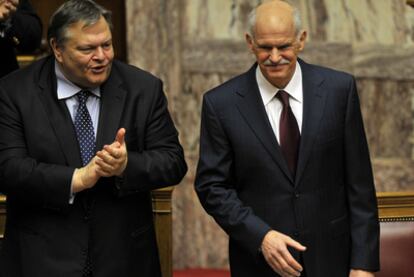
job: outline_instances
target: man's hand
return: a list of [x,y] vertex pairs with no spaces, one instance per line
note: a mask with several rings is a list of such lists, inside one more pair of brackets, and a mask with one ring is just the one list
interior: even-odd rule
[[16,11],[17,7],[19,3],[19,0],[0,0],[0,22],[4,22],[5,21],[13,15]]
[[105,145],[102,150],[97,152],[97,158],[96,163],[98,166],[97,172],[103,177],[121,176],[126,168],[128,160],[126,144],[125,139],[126,129],[122,128],[118,130],[114,143],[109,145]]
[[288,246],[292,247],[300,251],[305,251],[306,247],[302,245],[298,242],[283,234],[279,232],[272,230],[267,233],[264,238],[262,244],[261,249],[266,261],[274,271],[283,277],[300,276],[303,268],[292,256],[288,250]]
[[374,273],[362,270],[351,269],[349,276],[350,277],[374,277],[375,275]]
[[98,166],[96,165],[96,161],[97,157],[95,156],[87,165],[81,168],[77,168],[74,173],[72,183],[72,192],[75,193],[88,189],[94,186],[97,182],[101,176],[99,175],[97,170]]

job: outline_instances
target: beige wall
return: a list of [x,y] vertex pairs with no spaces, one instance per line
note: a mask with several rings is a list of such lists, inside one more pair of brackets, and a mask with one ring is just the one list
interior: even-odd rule
[[[198,153],[199,125],[201,101],[204,92],[233,76],[247,70],[253,60],[244,43],[243,36],[247,14],[260,0],[126,0],[129,62],[159,75],[164,81],[172,113],[185,149],[189,171],[184,181],[175,189],[173,202],[174,210],[173,224],[174,232],[174,264],[175,268],[194,267],[227,267],[227,238],[210,217],[203,211],[193,190],[193,184]],[[357,78],[362,108],[373,161],[376,186],[379,191],[398,190],[414,190],[414,152],[413,117],[414,105],[414,9],[405,4],[405,0],[293,0],[302,11],[303,23],[309,34],[309,42],[302,57],[308,61],[352,72]]]

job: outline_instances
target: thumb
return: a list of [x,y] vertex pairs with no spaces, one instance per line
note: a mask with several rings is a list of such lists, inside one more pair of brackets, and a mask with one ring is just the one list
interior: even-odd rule
[[117,133],[116,136],[115,141],[119,142],[121,146],[122,145],[125,144],[125,139],[126,129],[124,128],[120,128]]
[[306,249],[307,248],[298,242],[292,239],[289,239],[287,243],[290,246],[294,248],[299,251],[305,251]]

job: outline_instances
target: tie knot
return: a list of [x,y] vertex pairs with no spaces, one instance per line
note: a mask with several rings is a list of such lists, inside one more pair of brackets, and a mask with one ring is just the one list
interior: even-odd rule
[[286,91],[282,90],[279,90],[276,95],[276,96],[282,103],[284,107],[288,107],[289,105],[289,95]]
[[87,90],[81,90],[81,91],[77,93],[78,101],[79,99],[80,104],[85,104],[90,94],[91,93]]

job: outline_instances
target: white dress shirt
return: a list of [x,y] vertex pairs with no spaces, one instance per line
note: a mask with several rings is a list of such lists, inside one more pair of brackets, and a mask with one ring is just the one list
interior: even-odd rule
[[[64,99],[67,107],[71,115],[73,123],[75,120],[76,112],[79,104],[78,99],[76,96],[77,93],[83,89],[68,80],[64,75],[57,63],[55,61],[55,71],[57,79],[57,96],[59,100]],[[95,139],[96,137],[99,117],[100,107],[100,97],[101,95],[99,87],[92,89],[88,89],[92,94],[88,97],[86,105],[92,121],[94,129]]]
[[[283,107],[281,102],[275,97],[277,93],[280,89],[272,85],[264,76],[261,71],[259,66],[257,66],[256,71],[256,78],[263,103],[272,128],[278,142],[280,142],[279,127],[279,123],[282,110]],[[287,92],[290,96],[289,101],[292,111],[295,116],[299,128],[299,132],[301,133],[302,127],[303,103],[302,71],[298,62],[296,62],[296,66],[295,71],[291,80],[283,90]]]

